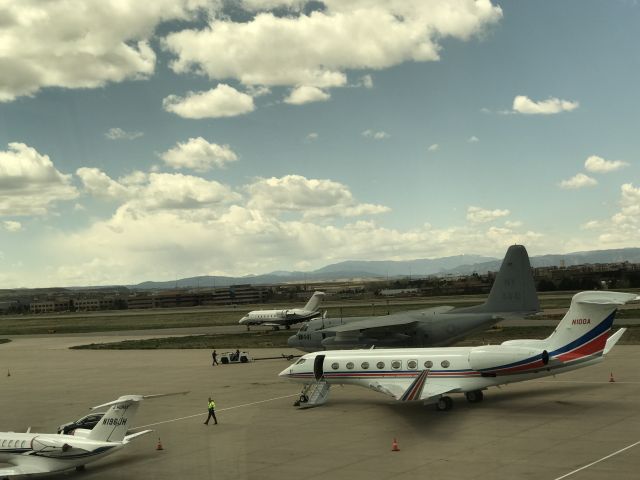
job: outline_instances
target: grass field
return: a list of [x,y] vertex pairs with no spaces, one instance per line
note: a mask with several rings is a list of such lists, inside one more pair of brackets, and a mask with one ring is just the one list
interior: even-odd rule
[[[285,331],[270,331],[266,332],[251,332],[239,334],[202,335],[178,337],[170,337],[84,345],[70,348],[77,349],[106,349],[129,350],[168,349],[233,349],[270,348],[287,347],[287,339],[292,333]],[[543,339],[550,335],[555,327],[537,327],[516,327],[494,328],[470,336],[456,345],[459,346],[489,344],[498,344],[506,340],[515,339]],[[630,327],[620,340],[619,344],[640,344],[640,327]]]

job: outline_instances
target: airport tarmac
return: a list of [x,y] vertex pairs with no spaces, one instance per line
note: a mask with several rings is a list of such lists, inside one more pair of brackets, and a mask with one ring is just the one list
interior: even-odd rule
[[[276,376],[289,363],[284,360],[264,360],[249,364],[212,367],[209,350],[103,351],[67,350],[72,344],[115,340],[98,334],[90,338],[68,336],[16,338],[0,347],[0,430],[53,432],[56,426],[84,415],[90,406],[110,401],[123,394],[191,391],[190,395],[145,401],[133,424],[156,429],[154,433],[137,439],[122,451],[93,464],[80,474],[74,471],[47,477],[57,479],[279,479],[287,478],[324,479],[474,479],[637,479],[640,463],[640,346],[616,346],[604,363],[546,380],[525,382],[487,391],[483,404],[468,404],[461,395],[454,395],[455,407],[449,412],[436,412],[433,406],[400,404],[381,394],[355,387],[333,388],[327,405],[303,411],[292,406],[300,387]],[[215,397],[220,425],[204,425],[207,396]],[[269,357],[295,350],[251,350],[255,357]],[[391,452],[392,438],[398,439],[400,452]],[[165,449],[155,451],[159,437]],[[611,371],[617,382],[608,382]]]

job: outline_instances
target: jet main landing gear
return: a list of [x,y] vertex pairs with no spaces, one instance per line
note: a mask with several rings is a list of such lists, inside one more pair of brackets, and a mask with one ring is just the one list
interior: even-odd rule
[[469,403],[478,403],[482,402],[483,398],[483,394],[482,390],[475,390],[477,391],[473,391],[467,392],[465,393],[466,398]]
[[438,400],[436,404],[436,409],[439,411],[446,411],[450,410],[453,406],[453,401],[450,397],[446,396],[441,396]]

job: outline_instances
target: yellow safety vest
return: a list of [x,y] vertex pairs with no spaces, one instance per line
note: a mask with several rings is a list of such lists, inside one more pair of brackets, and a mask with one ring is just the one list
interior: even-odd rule
[[212,401],[208,403],[208,409],[215,409],[215,403],[216,402]]

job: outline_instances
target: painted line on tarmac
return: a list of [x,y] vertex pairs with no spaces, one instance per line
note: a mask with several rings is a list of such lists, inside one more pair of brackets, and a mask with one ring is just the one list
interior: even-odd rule
[[[250,406],[282,399],[296,396],[299,394],[291,394],[289,395],[281,396],[249,403],[237,405],[220,409],[216,409],[217,412],[227,411],[239,408]],[[208,414],[208,412],[204,412],[178,418],[158,422],[141,426],[134,427],[130,430],[136,430],[140,429],[159,425],[169,423],[175,422],[192,418]]]
[[640,440],[606,456],[593,462],[589,464],[572,471],[553,480],[561,480],[590,467],[608,459],[623,452],[632,448],[640,444]]
[[640,382],[632,381],[617,381],[611,382],[607,380],[605,381],[590,381],[568,380],[542,380],[538,381],[534,381],[531,383],[551,383],[549,384],[557,383],[565,383],[588,384],[606,384],[610,383],[627,384],[640,384]]

